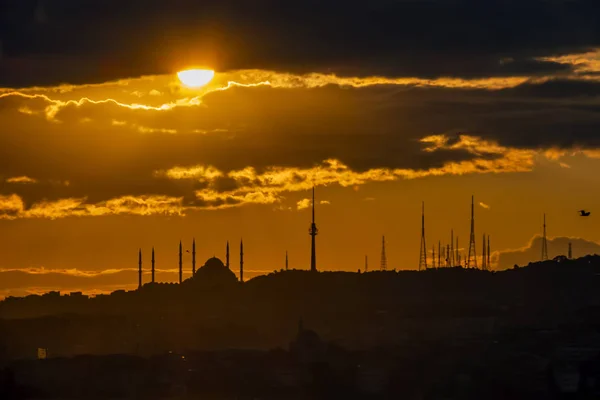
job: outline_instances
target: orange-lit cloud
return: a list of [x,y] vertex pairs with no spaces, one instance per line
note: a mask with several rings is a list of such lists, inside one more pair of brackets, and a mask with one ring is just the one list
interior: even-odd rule
[[177,198],[165,196],[125,196],[94,204],[87,204],[85,198],[67,198],[54,201],[43,201],[35,203],[27,209],[22,199],[16,193],[8,196],[0,196],[0,219],[35,218],[42,218],[55,219],[73,216],[77,217],[115,215],[138,215],[143,216],[159,214],[166,215],[183,215],[184,209],[181,198]]
[[[269,87],[282,89],[319,88],[331,85],[342,87],[362,88],[376,86],[429,87],[496,90],[514,87],[527,81],[532,81],[530,77],[511,77],[472,79],[447,78],[427,79],[413,77],[399,78],[373,77],[340,77],[336,75],[315,73],[302,75],[260,70],[240,70],[217,75],[214,82],[198,90],[183,89],[172,76],[151,76],[92,85],[64,85],[46,88],[39,87],[24,89],[0,89],[0,98],[17,98],[42,101],[46,104],[41,111],[23,104],[18,110],[25,114],[34,115],[41,113],[50,121],[59,121],[57,116],[60,111],[69,107],[77,108],[86,105],[100,105],[107,104],[135,111],[165,112],[180,107],[193,107],[202,105],[202,98],[210,93],[236,88]],[[168,101],[158,103],[154,100],[150,103],[131,102],[114,97],[94,98],[88,95],[75,98],[69,98],[64,96],[87,90],[97,90],[99,95],[104,94],[101,90],[105,88],[115,88],[134,85],[160,85],[146,90],[133,90],[128,94],[139,99],[149,96],[158,99],[168,97]]]
[[302,210],[310,207],[311,203],[311,199],[306,198],[297,202],[297,210]]
[[13,177],[6,179],[6,182],[9,183],[28,184],[31,184],[39,182],[37,180],[26,176],[20,176],[18,177]]

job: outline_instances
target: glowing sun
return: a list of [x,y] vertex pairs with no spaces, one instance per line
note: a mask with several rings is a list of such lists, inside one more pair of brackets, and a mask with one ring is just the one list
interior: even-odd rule
[[196,69],[191,69],[178,72],[177,75],[182,84],[189,87],[194,88],[203,86],[209,83],[213,78],[215,74],[214,70]]

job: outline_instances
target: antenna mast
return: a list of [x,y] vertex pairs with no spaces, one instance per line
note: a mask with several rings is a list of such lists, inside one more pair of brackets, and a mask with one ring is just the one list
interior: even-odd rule
[[543,223],[543,234],[542,243],[541,260],[544,261],[548,260],[547,237],[546,239],[546,219],[545,214],[544,212]]
[[419,266],[418,270],[427,269],[427,253],[426,248],[425,231],[425,227],[424,223],[425,219],[424,214],[424,201],[422,204],[422,228],[420,249]]
[[471,228],[470,237],[469,250],[466,262],[466,267],[469,268],[474,267],[472,268],[477,268],[476,248],[475,245],[475,232],[474,209],[474,196],[472,196],[471,211]]

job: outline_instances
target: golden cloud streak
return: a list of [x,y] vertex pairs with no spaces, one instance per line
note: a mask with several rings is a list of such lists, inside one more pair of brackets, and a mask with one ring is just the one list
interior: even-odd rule
[[[0,195],[0,219],[35,218],[46,218],[53,219],[71,216],[138,215],[142,216],[159,214],[183,216],[187,210],[201,209],[221,209],[250,204],[278,204],[284,199],[283,193],[307,191],[314,186],[337,185],[356,189],[369,182],[387,182],[436,176],[532,171],[538,155],[555,162],[563,156],[562,150],[552,149],[532,150],[509,148],[479,137],[464,134],[452,139],[445,135],[433,135],[420,139],[428,153],[443,150],[465,151],[472,155],[473,159],[446,163],[440,167],[425,169],[405,169],[375,168],[365,171],[357,172],[337,159],[329,159],[311,168],[301,168],[273,166],[260,173],[251,167],[223,172],[212,166],[198,165],[187,167],[180,166],[154,172],[154,177],[176,180],[200,181],[207,184],[205,188],[194,191],[195,202],[184,206],[182,197],[159,196],[125,196],[94,204],[87,204],[85,198],[68,198],[55,201],[43,201],[26,208],[22,199],[16,194]],[[219,179],[232,179],[235,183],[235,189],[223,191],[218,190]],[[310,205],[308,199],[298,201],[296,208],[303,209]],[[600,152],[595,150],[579,150],[588,156],[600,156]]]
[[42,201],[34,204],[26,210],[23,200],[15,193],[8,196],[0,196],[0,219],[39,218],[57,219],[73,216],[79,217],[92,216],[119,215],[126,214],[144,216],[159,214],[168,215],[183,215],[185,209],[182,205],[183,199],[166,196],[125,196],[94,204],[87,204],[85,198],[68,198],[55,201]]
[[33,184],[38,182],[37,180],[26,176],[21,176],[17,177],[13,177],[6,179],[6,182],[9,183],[28,184]]
[[[216,79],[200,91],[179,90],[179,93],[196,93],[196,95],[177,99],[157,105],[152,105],[119,101],[113,98],[95,99],[88,97],[64,100],[51,98],[52,93],[63,94],[80,90],[130,85],[144,81],[156,84],[158,80],[167,81],[169,76],[152,76],[93,85],[62,85],[55,87],[43,88],[39,87],[24,89],[0,89],[0,98],[17,97],[29,100],[41,100],[47,104],[43,111],[47,120],[56,122],[58,113],[69,106],[80,107],[87,104],[94,105],[108,104],[132,110],[159,112],[169,111],[179,107],[192,107],[201,105],[203,97],[210,93],[228,90],[234,88],[270,87],[284,89],[307,88],[318,88],[330,85],[345,87],[362,88],[381,85],[413,87],[433,87],[496,90],[513,87],[532,79],[528,77],[518,77],[471,79],[448,78],[426,79],[412,77],[400,78],[372,77],[340,77],[336,75],[315,73],[300,75],[259,70],[241,70],[218,74],[227,79]],[[161,91],[155,87],[147,92],[149,96],[156,97],[169,93],[169,90]],[[30,116],[38,113],[23,105],[19,111]],[[144,96],[144,92],[133,90],[129,94],[139,98]],[[167,88],[176,84],[172,80],[166,84]]]

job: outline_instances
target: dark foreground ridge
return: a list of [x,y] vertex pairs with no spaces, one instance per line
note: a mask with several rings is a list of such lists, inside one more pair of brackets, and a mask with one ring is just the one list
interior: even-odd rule
[[[36,396],[67,396],[63,385],[82,397],[149,396],[143,393],[192,393],[224,398],[251,396],[293,398],[292,394],[331,396],[335,394],[360,395],[393,394],[404,398],[543,399],[562,391],[593,391],[591,380],[569,380],[573,373],[592,377],[598,370],[595,359],[600,351],[600,256],[590,256],[574,260],[561,258],[500,272],[451,268],[420,271],[375,271],[370,273],[281,271],[240,283],[232,272],[215,261],[198,270],[195,276],[179,284],[146,284],[139,290],[89,298],[82,295],[61,296],[57,293],[8,299],[0,304],[0,360],[4,369],[4,387],[18,387],[38,390]],[[36,360],[39,348],[47,350],[49,359]],[[301,318],[310,329],[296,328]],[[295,334],[298,345],[288,346]],[[73,384],[60,383],[66,375]]]

